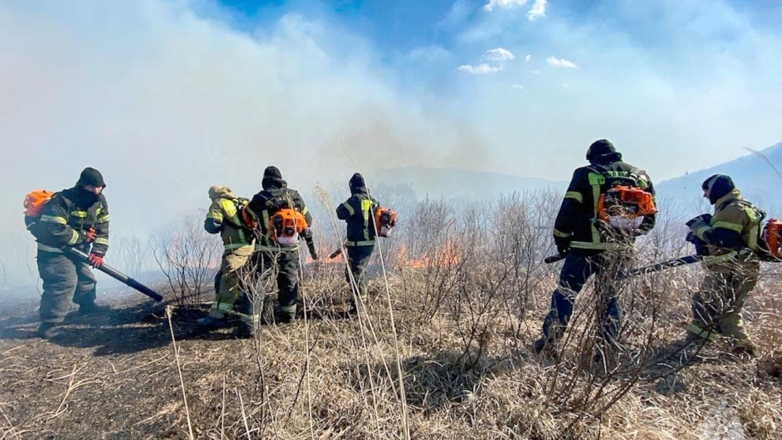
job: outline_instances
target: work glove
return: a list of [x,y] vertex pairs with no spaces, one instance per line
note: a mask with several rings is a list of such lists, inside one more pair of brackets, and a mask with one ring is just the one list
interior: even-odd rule
[[555,236],[554,239],[557,250],[560,256],[565,256],[570,248],[571,237],[564,238],[566,237],[561,237]]
[[307,227],[301,234],[307,244],[310,255],[313,260],[318,260],[318,256],[316,248],[315,249],[313,234],[311,229]]
[[708,255],[708,250],[707,243],[698,237],[694,232],[690,231],[686,237],[686,241],[691,243],[694,245],[697,255],[705,256]]
[[96,268],[100,267],[103,263],[103,256],[95,253],[91,253],[88,258],[90,265]]
[[687,222],[686,221],[686,226],[692,230],[696,230],[700,227],[710,224],[712,216],[711,214],[703,214],[698,216],[697,216]]
[[84,241],[85,241],[89,243],[94,241],[97,237],[96,233],[94,228],[90,227],[84,233]]

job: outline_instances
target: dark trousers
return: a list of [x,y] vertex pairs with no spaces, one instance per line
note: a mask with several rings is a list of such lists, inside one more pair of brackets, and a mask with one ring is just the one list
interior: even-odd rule
[[352,288],[354,281],[357,288],[357,294],[360,300],[364,301],[367,299],[368,281],[366,270],[374,249],[374,244],[367,246],[354,246],[346,247],[348,259],[348,266],[346,269],[346,280]]
[[616,284],[613,278],[624,268],[628,261],[626,257],[608,251],[589,256],[576,253],[571,251],[566,257],[560,274],[558,287],[553,293],[551,301],[551,308],[543,323],[543,336],[550,341],[556,341],[562,337],[573,312],[573,305],[577,296],[585,284],[592,275],[596,275],[595,291],[597,302],[597,312],[602,324],[602,337],[607,340],[614,340],[618,334],[621,324],[621,313],[618,305]]
[[[299,294],[298,272],[299,268],[299,259],[298,250],[287,250],[283,251],[256,251],[251,258],[252,279],[257,280],[267,276],[276,276],[277,285],[279,293],[279,302],[280,308],[284,313],[295,314],[297,301]],[[249,299],[248,294],[257,294],[262,292],[250,292],[253,288],[243,290],[239,303],[239,313],[247,315],[256,315],[252,305],[256,303],[260,307],[260,301],[253,301],[253,297]],[[252,282],[257,286],[258,282]]]
[[63,254],[38,251],[37,263],[40,276],[43,281],[43,293],[41,298],[40,317],[42,323],[57,324],[63,321],[70,308],[71,301],[81,306],[94,304],[96,297],[96,280],[88,264],[80,261],[76,261]]

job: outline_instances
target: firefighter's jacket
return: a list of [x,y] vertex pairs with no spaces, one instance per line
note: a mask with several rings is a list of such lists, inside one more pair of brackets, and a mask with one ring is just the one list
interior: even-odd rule
[[[570,241],[570,248],[581,253],[594,253],[614,248],[619,246],[610,227],[598,218],[598,202],[600,195],[608,189],[608,183],[613,180],[633,179],[638,187],[654,195],[653,184],[646,172],[622,161],[620,153],[610,153],[598,157],[588,165],[575,170],[556,218],[553,232],[555,239],[565,239]],[[656,215],[646,215],[637,233],[644,234],[654,227]],[[623,236],[623,242],[632,242],[635,238]]]
[[[62,248],[66,246],[74,246],[79,247],[86,252],[90,252],[103,256],[107,253],[109,242],[109,211],[105,196],[101,193],[96,195],[76,186],[54,194],[48,202],[42,208],[40,217],[28,224],[28,228],[35,237],[39,251],[54,253],[62,253]],[[91,245],[85,241],[85,234],[90,228],[94,228],[96,238]]]
[[244,227],[240,217],[240,208],[247,203],[247,199],[240,198],[233,194],[227,187],[219,186],[212,186],[209,191],[209,196],[212,201],[205,220],[204,227],[206,231],[213,234],[220,233],[224,244],[224,251],[228,253],[240,248],[250,245],[253,241],[253,233]]
[[[264,189],[253,197],[247,206],[248,212],[255,223],[256,250],[266,251],[297,250],[298,246],[283,249],[272,239],[269,227],[270,218],[279,210],[285,208],[291,208],[300,212],[305,218],[308,228],[312,225],[312,217],[298,191],[288,188],[285,180],[278,178],[263,178],[263,185]],[[308,229],[302,235],[303,238],[309,233]]]
[[376,232],[373,215],[375,208],[379,206],[379,203],[369,195],[367,188],[362,186],[362,187],[351,188],[352,196],[337,207],[336,212],[338,219],[347,221],[347,227],[346,246],[366,246],[375,244]]
[[747,264],[751,266],[759,266],[759,260],[756,255],[759,248],[758,239],[762,218],[760,212],[749,202],[742,198],[738,189],[733,189],[725,195],[716,200],[714,213],[708,223],[701,220],[694,221],[690,227],[697,237],[704,241],[708,246],[708,254],[703,261],[704,267],[710,270],[720,272],[731,272],[737,269],[737,264]]

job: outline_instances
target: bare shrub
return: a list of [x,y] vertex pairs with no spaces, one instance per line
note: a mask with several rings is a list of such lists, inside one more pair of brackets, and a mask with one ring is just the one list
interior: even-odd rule
[[145,242],[136,235],[129,235],[123,234],[118,237],[112,237],[112,260],[117,261],[116,266],[132,277],[138,277],[146,267],[147,261],[150,256],[151,248],[149,242]]
[[[523,336],[536,333],[540,327],[540,320],[523,327],[527,313],[548,312],[550,294],[556,283],[556,267],[543,266],[540,262],[550,248],[550,232],[560,196],[540,191],[532,194],[505,196],[493,203],[485,202],[469,203],[458,206],[443,200],[421,202],[410,221],[411,225],[432,225],[407,230],[401,245],[404,252],[397,264],[401,269],[404,296],[417,302],[412,309],[416,322],[428,322],[445,312],[460,343],[459,369],[485,368],[484,358],[495,359],[513,355],[513,350],[497,352],[498,348],[518,349],[517,341]],[[597,418],[618,402],[647,375],[646,366],[656,353],[660,328],[669,328],[669,293],[681,290],[684,286],[657,285],[653,290],[648,280],[639,278],[618,282],[615,286],[624,316],[619,345],[607,347],[599,342],[603,311],[607,299],[594,289],[596,280],[588,283],[578,297],[568,330],[550,369],[543,377],[546,406],[552,409]],[[686,251],[673,237],[680,229],[674,220],[669,220],[657,235],[647,238],[639,258],[640,263]],[[575,433],[576,423],[561,432]],[[619,267],[609,268],[608,273],[620,271]],[[610,282],[605,275],[599,282],[604,284]],[[510,343],[502,335],[513,335]]]
[[172,291],[177,305],[181,307],[197,305],[203,302],[202,294],[212,290],[214,277],[219,267],[223,249],[219,238],[206,233],[198,220],[191,217],[182,221],[178,226],[159,232],[151,238],[150,243],[154,259],[163,273]]

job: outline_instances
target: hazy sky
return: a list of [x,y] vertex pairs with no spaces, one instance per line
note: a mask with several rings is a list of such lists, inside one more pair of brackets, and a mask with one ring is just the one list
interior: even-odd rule
[[37,188],[61,189],[71,186],[84,166],[95,166],[105,174],[114,230],[150,230],[169,220],[172,214],[208,207],[207,188],[218,182],[249,196],[258,189],[263,167],[277,164],[294,187],[309,189],[318,181],[346,180],[352,171],[400,165],[455,166],[567,181],[573,168],[583,164],[586,147],[596,138],[609,137],[630,162],[644,168],[658,181],[745,155],[744,147],[762,148],[782,141],[782,3],[775,0],[605,0],[481,0],[269,1],[208,1],[0,0],[0,128],[2,191],[3,248],[31,243],[23,228],[21,202],[26,191]]

